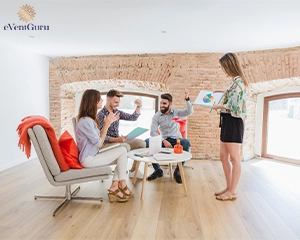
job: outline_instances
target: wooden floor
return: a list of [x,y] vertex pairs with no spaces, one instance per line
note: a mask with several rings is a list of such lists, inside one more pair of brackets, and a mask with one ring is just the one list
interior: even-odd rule
[[[218,202],[213,195],[214,191],[224,188],[224,182],[221,164],[219,161],[190,161],[185,164],[194,168],[184,167],[188,191],[188,197],[184,197],[182,185],[170,181],[165,168],[163,178],[146,183],[144,201],[140,200],[141,182],[137,182],[136,186],[129,185],[137,195],[127,203],[109,203],[106,190],[111,183],[111,179],[82,184],[78,196],[92,196],[103,195],[104,203],[73,201],[60,211],[55,218],[51,216],[53,211],[61,202],[57,200],[34,200],[34,194],[53,195],[64,194],[64,188],[51,186],[46,179],[38,160],[31,160],[23,164],[0,172],[0,239],[135,239],[261,239],[300,239],[300,166],[268,160],[253,160],[242,163],[242,173],[240,182],[237,190],[238,194],[236,202]],[[149,168],[149,174],[154,169]]]

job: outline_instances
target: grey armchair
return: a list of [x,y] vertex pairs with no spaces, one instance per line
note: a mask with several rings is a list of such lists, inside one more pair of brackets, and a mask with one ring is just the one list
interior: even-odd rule
[[65,186],[65,196],[34,196],[35,199],[41,198],[52,199],[63,199],[63,202],[57,207],[53,213],[53,218],[57,212],[71,200],[73,199],[84,200],[96,200],[102,202],[104,198],[100,197],[81,197],[75,196],[80,189],[80,185],[71,193],[71,184],[75,184],[92,181],[105,179],[109,178],[112,171],[111,166],[106,166],[91,168],[75,169],[71,169],[62,173],[57,162],[55,158],[49,141],[46,133],[43,127],[39,125],[36,125],[28,129],[28,133],[36,151],[39,160],[41,164],[45,174],[49,182],[54,186]]

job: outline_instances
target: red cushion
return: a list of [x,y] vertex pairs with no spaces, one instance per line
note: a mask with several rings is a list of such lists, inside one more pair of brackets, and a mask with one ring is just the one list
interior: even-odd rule
[[180,124],[180,130],[182,137],[182,138],[186,138],[186,130],[185,132],[186,121],[185,119],[175,118],[171,118],[171,120],[175,121]]
[[186,124],[186,120],[182,120],[182,123],[180,123],[180,130],[182,137],[182,138],[186,138],[186,129],[185,131]]
[[78,149],[76,144],[73,138],[67,130],[66,130],[60,137],[58,141],[61,151],[64,156],[64,158],[69,167],[75,169],[80,169],[84,168],[80,165],[78,158]]

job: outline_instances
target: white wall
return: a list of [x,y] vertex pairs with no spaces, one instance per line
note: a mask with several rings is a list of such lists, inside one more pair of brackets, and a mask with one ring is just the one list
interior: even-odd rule
[[[16,130],[22,118],[29,115],[42,115],[49,119],[49,61],[48,57],[35,54],[0,42],[0,80],[1,84],[0,89],[0,109],[1,113],[0,122],[0,151],[1,155],[0,160],[0,171],[28,160],[24,152],[22,152],[18,146],[19,137]],[[31,155],[31,159],[37,156],[33,150]]]

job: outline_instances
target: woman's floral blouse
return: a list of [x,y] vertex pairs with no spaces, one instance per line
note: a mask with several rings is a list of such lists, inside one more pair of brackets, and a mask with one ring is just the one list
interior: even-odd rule
[[[224,104],[225,108],[229,109],[232,116],[235,117],[239,118],[246,119],[246,88],[244,84],[244,82],[240,76],[238,76],[233,79],[233,81],[229,87],[226,91],[224,95],[223,102],[223,106]],[[226,112],[226,110],[221,110],[221,112]]]

